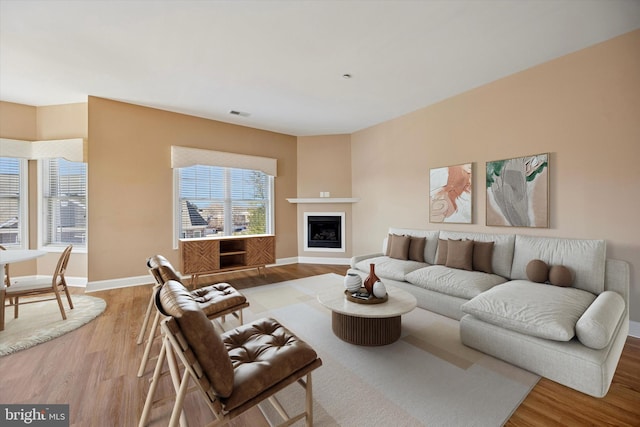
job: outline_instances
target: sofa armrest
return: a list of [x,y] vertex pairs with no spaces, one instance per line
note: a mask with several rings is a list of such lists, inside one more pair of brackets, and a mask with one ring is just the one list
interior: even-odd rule
[[630,270],[629,263],[625,261],[613,259],[607,259],[605,269],[605,290],[614,291],[621,295],[625,303],[625,311],[628,311],[629,307],[630,279]]
[[370,254],[357,256],[352,257],[350,261],[350,267],[355,269],[355,265],[361,261],[372,258],[377,257],[384,256],[384,254],[382,253],[372,253],[374,254]]
[[575,327],[577,338],[586,346],[595,349],[600,349],[604,348],[609,344],[626,309],[624,300],[618,293],[611,291],[605,291],[599,295],[594,302],[590,305],[577,322]]

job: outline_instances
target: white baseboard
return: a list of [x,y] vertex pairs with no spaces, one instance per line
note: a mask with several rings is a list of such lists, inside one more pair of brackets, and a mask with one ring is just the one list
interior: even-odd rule
[[145,275],[143,276],[131,277],[98,281],[89,282],[86,287],[86,293],[106,290],[150,284],[154,283],[150,275]]
[[640,338],[640,322],[633,321],[629,321],[629,336]]

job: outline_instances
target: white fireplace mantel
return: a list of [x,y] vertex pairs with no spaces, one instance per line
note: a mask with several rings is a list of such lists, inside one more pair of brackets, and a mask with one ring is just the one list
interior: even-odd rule
[[287,198],[286,200],[291,203],[295,204],[312,203],[355,203],[359,201],[359,198],[339,198],[323,197],[318,198]]

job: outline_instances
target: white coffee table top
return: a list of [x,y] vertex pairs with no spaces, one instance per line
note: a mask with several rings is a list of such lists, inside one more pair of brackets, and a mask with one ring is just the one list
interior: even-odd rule
[[398,316],[412,311],[417,305],[417,300],[413,295],[403,290],[387,285],[388,301],[378,304],[361,304],[349,301],[344,293],[345,289],[342,282],[332,281],[328,281],[326,290],[324,290],[317,295],[318,301],[326,307],[335,312],[356,317],[375,318],[386,318]]

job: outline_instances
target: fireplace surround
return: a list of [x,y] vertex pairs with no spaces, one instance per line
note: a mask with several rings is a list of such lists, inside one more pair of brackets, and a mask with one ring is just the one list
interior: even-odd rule
[[303,225],[304,229],[304,251],[310,251],[341,252],[345,252],[345,212],[305,212]]

